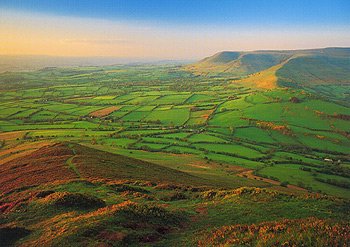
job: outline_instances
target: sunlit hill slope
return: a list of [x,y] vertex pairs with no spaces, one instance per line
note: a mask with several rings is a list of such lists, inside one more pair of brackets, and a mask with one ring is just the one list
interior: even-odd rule
[[221,52],[186,67],[186,70],[198,75],[231,77],[236,82],[240,82],[255,85],[262,88],[273,88],[277,86],[289,86],[296,87],[300,85],[329,84],[337,83],[338,84],[346,84],[350,82],[350,48],[325,48],[325,49],[273,51],[234,52],[228,51]]

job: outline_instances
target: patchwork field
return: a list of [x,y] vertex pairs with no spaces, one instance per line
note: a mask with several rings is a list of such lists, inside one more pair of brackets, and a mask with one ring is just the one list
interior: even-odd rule
[[[345,96],[344,86],[260,89],[237,83],[220,76],[198,76],[178,66],[167,65],[159,66],[146,65],[132,66],[117,66],[69,68],[51,68],[30,72],[11,72],[0,74],[0,211],[4,213],[0,220],[0,238],[5,233],[12,237],[2,240],[22,246],[35,246],[43,243],[47,246],[68,245],[73,242],[83,246],[85,235],[89,235],[92,246],[115,243],[119,246],[131,245],[166,246],[184,246],[251,245],[270,246],[285,242],[285,246],[297,246],[302,242],[295,242],[291,235],[300,234],[302,240],[319,246],[332,245],[330,238],[335,239],[338,246],[345,246],[350,240],[348,201],[350,197],[350,151],[349,127],[350,105]],[[324,237],[316,237],[321,232],[325,233]],[[139,218],[148,224],[140,224]]]

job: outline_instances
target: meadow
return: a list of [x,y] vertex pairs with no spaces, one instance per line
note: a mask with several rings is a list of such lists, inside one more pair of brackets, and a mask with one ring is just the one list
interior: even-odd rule
[[[101,236],[108,242],[119,241],[125,244],[136,245],[141,242],[146,245],[174,245],[179,242],[190,245],[244,243],[246,229],[254,229],[247,243],[263,245],[276,243],[268,233],[265,240],[258,237],[260,228],[271,229],[271,221],[285,229],[289,226],[302,235],[301,227],[317,224],[337,230],[348,211],[343,204],[350,199],[349,119],[350,105],[344,97],[336,97],[346,86],[290,88],[259,89],[231,81],[225,77],[206,77],[193,74],[176,65],[147,65],[131,66],[122,65],[100,67],[50,68],[29,72],[7,72],[0,74],[0,158],[5,161],[20,157],[36,149],[39,144],[58,145],[66,153],[59,169],[68,169],[66,180],[56,183],[38,185],[29,181],[27,185],[34,197],[23,199],[25,210],[34,214],[33,220],[18,213],[11,214],[1,222],[18,221],[31,226],[31,230],[40,235],[30,235],[22,241],[32,246],[50,238],[49,244],[70,243],[84,238],[86,232],[75,231],[77,225],[89,226],[97,245]],[[8,204],[11,200],[11,193],[19,193],[20,187],[14,192],[3,192],[0,197],[4,211],[12,212]],[[52,223],[60,234],[56,236],[39,234],[41,225],[46,229]],[[73,213],[67,209],[71,197],[81,202]],[[280,241],[287,241],[290,232],[282,230],[279,234]],[[150,224],[138,226],[137,217],[149,220]],[[233,239],[231,230],[240,228],[240,235]],[[317,232],[308,232],[303,238],[316,238]],[[178,232],[184,222],[187,228],[184,234]],[[112,222],[113,226],[102,233],[101,229]],[[51,191],[45,196],[35,195],[41,191]],[[328,240],[321,238],[314,241],[321,244]],[[71,229],[72,234],[64,233],[64,227]],[[323,95],[317,95],[316,90],[323,90]],[[51,222],[43,222],[44,217],[50,218]],[[122,219],[132,222],[128,227]],[[73,220],[68,219],[68,214],[74,214]],[[118,229],[119,235],[111,234]],[[117,163],[118,158],[126,162]],[[334,205],[334,210],[326,211]],[[6,180],[3,185],[10,186]],[[201,226],[210,225],[208,229]],[[91,196],[86,198],[80,194]]]
[[[49,69],[34,72],[12,73],[5,73],[0,76],[0,80],[4,82],[20,76],[25,80],[6,84],[9,88],[1,91],[0,114],[1,132],[23,131],[24,136],[15,141],[58,140],[107,146],[109,148],[146,151],[155,156],[162,156],[162,153],[187,154],[202,159],[206,162],[216,162],[239,166],[250,169],[254,167],[256,173],[279,181],[297,185],[312,191],[350,197],[347,189],[350,184],[348,174],[349,162],[348,158],[350,142],[348,138],[348,120],[337,116],[349,115],[349,108],[341,99],[337,102],[311,93],[306,89],[277,88],[270,90],[260,90],[230,83],[222,78],[215,78],[208,82],[206,78],[196,77],[174,66],[142,66],[136,67],[117,66],[111,67],[78,69],[73,68]],[[286,167],[286,163],[298,177],[308,176],[301,185],[297,178],[278,176],[286,171]],[[291,101],[291,97],[298,98],[297,103]],[[38,80],[43,82],[37,85]]]

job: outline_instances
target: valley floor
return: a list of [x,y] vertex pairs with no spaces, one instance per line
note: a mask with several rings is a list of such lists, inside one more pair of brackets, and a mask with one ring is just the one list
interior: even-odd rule
[[[234,83],[228,78],[195,76],[176,66],[148,66],[144,65],[71,68],[49,68],[33,72],[0,73],[0,81],[13,81],[1,86],[0,100],[0,241],[6,245],[29,246],[142,246],[216,246],[220,245],[277,246],[345,246],[350,245],[349,211],[350,188],[349,129],[350,108],[344,97],[345,85],[300,89],[281,88],[262,90]],[[322,96],[316,94],[317,90],[323,90]]]

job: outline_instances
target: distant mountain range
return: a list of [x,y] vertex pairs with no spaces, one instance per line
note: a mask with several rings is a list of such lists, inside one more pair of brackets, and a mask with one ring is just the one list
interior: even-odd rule
[[323,49],[295,50],[272,50],[245,52],[225,51],[217,53],[198,62],[184,67],[189,71],[195,74],[207,76],[227,76],[232,78],[238,82],[251,83],[263,88],[272,88],[278,85],[285,86],[325,84],[350,84],[350,48],[325,48]]
[[194,61],[186,60],[163,60],[147,58],[148,59],[136,58],[129,58],[107,57],[75,57],[53,56],[29,55],[0,55],[0,73],[8,71],[30,71],[35,70],[42,69],[46,67],[72,67],[95,66],[104,66],[125,64],[130,65],[138,65],[149,64],[153,65],[174,64],[174,65],[188,63]]

